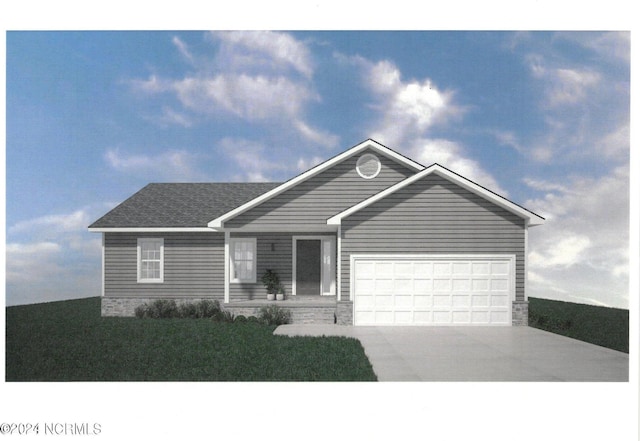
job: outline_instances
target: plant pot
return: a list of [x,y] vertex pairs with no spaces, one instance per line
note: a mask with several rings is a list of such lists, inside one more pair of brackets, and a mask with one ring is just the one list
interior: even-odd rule
[[267,300],[271,300],[269,301],[275,300],[275,294],[271,293],[268,293],[267,296]]
[[276,296],[276,300],[280,301],[284,300],[284,294],[277,294]]

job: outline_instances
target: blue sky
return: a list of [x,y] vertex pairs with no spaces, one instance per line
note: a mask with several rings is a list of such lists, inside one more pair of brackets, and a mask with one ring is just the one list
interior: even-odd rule
[[437,162],[548,218],[545,225],[530,230],[529,259],[529,296],[627,308],[629,291],[630,33],[621,32],[195,32],[8,32],[6,36],[6,279],[7,305],[100,295],[100,235],[86,232],[87,225],[149,182],[284,180],[370,137],[426,165]]

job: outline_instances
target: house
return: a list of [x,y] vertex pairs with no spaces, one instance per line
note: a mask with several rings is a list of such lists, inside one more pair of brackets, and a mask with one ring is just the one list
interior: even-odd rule
[[528,316],[527,299],[527,232],[530,227],[543,224],[544,218],[437,164],[426,167],[374,141],[369,139],[283,183],[181,183],[149,184],[92,224],[88,230],[103,234],[103,276],[102,315],[133,315],[136,306],[160,298],[177,300],[215,299],[236,314],[252,314],[268,302],[260,278],[268,268],[278,273],[287,298],[275,304],[292,309],[294,321],[321,321],[358,325],[526,325]]

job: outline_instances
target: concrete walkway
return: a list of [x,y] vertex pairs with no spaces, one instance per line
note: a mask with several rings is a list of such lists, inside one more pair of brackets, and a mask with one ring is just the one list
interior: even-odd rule
[[300,336],[343,336],[356,338],[361,342],[379,381],[590,381],[596,382],[615,381],[628,381],[629,359],[627,354],[529,327],[358,327],[331,325],[299,325],[294,324],[279,326],[273,333],[277,335]]

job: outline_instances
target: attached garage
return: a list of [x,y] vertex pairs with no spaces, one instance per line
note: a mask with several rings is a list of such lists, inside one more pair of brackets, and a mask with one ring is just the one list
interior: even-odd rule
[[354,319],[354,325],[457,325],[512,325],[512,303],[515,299],[515,255],[351,255]]

